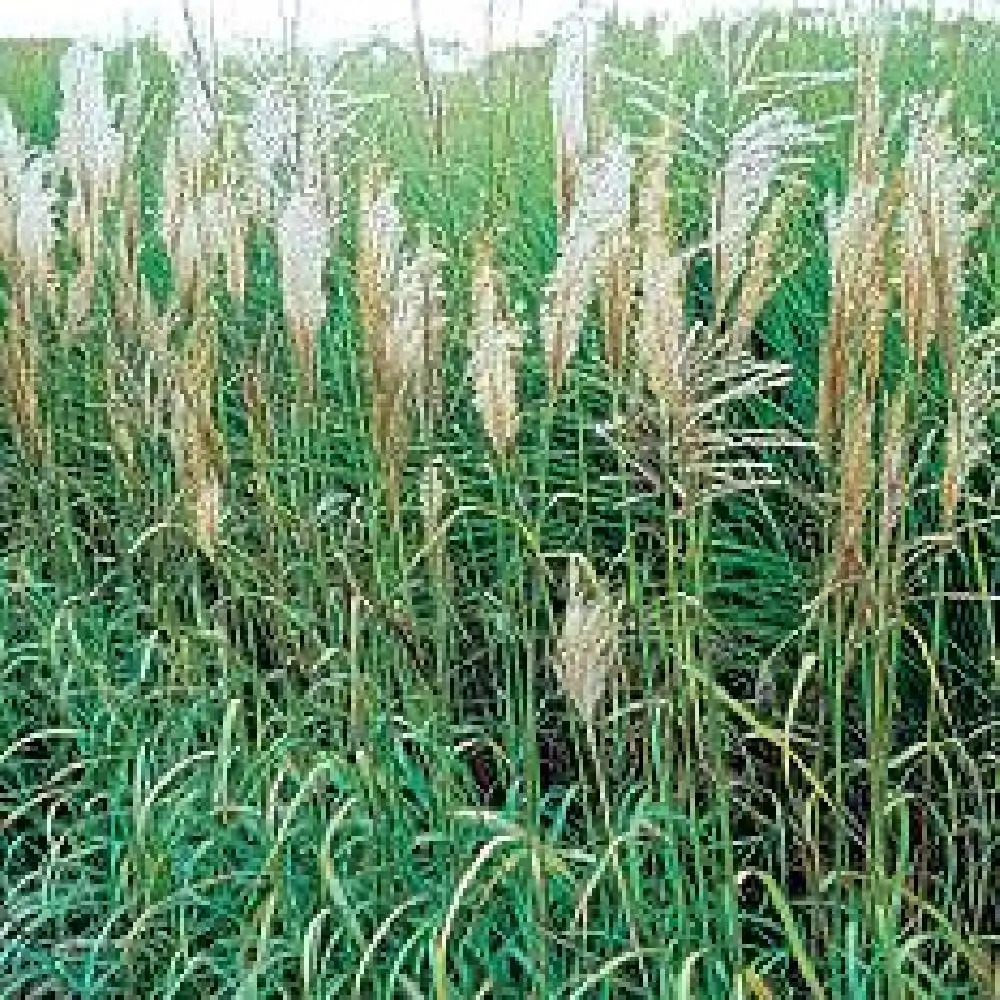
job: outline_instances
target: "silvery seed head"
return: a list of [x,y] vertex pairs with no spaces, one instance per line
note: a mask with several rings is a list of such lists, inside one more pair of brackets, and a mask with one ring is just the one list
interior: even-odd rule
[[29,281],[41,286],[45,284],[49,276],[55,243],[55,228],[53,219],[55,195],[47,180],[48,166],[43,158],[35,158],[27,164],[20,178],[15,236],[18,253],[24,277]]
[[326,314],[326,300],[323,281],[329,250],[329,223],[321,210],[317,197],[309,192],[297,192],[291,196],[280,215],[278,223],[278,239],[286,314],[293,325],[303,325],[314,331],[320,326]]
[[572,16],[564,22],[557,40],[556,59],[550,83],[550,97],[557,136],[566,155],[575,158],[585,155],[587,147],[587,125],[586,106],[589,53],[587,25],[581,16]]
[[124,157],[124,140],[115,128],[105,89],[103,52],[99,48],[82,43],[75,43],[63,56],[60,66],[60,87],[64,98],[60,114],[59,160],[77,186],[89,186],[97,190],[106,190],[120,173]]

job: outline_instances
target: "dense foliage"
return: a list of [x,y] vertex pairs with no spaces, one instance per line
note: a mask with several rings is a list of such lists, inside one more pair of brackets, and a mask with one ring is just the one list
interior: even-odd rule
[[1000,589],[995,462],[1000,241],[998,233],[1000,38],[994,25],[913,17],[853,33],[798,20],[709,24],[667,46],[657,32],[605,25],[594,48],[566,33],[547,48],[500,53],[475,68],[446,74],[399,51],[314,59],[297,49],[172,63],[146,43],[99,60],[85,47],[7,45],[0,57],[0,88],[13,113],[0,142],[0,234],[5,290],[0,406],[0,997],[781,997],[992,997],[1000,993],[1000,662],[995,604]]

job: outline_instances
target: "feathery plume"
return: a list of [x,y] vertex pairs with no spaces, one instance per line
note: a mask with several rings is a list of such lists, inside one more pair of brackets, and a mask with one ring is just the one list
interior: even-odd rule
[[292,196],[283,210],[278,221],[278,240],[286,319],[297,361],[303,391],[308,398],[314,393],[316,336],[326,314],[326,297],[324,287],[324,276],[329,253],[329,227],[315,194],[300,191]]
[[896,391],[889,405],[885,408],[882,449],[882,490],[883,508],[881,528],[884,537],[891,537],[899,523],[905,503],[907,483],[906,451],[907,447],[907,395],[901,386]]
[[652,423],[670,460],[667,472],[683,506],[697,504],[699,496],[764,485],[769,481],[769,465],[742,456],[760,447],[779,447],[790,444],[782,435],[765,431],[749,432],[732,427],[733,404],[785,386],[791,373],[786,365],[755,361],[721,319],[712,327],[699,324],[689,328],[685,314],[685,256],[673,251],[667,227],[666,146],[657,151],[640,193],[640,231],[644,247],[641,265],[641,308],[637,325],[636,356],[657,409]]
[[16,225],[21,175],[26,161],[26,153],[6,102],[0,100],[0,259],[12,262],[16,249]]
[[810,127],[800,124],[794,111],[790,108],[780,107],[766,112],[739,130],[731,140],[727,159],[719,175],[717,195],[716,291],[719,310],[724,308],[731,292],[746,266],[748,238],[774,183],[780,176],[788,155],[799,146],[817,137]]
[[949,381],[955,376],[957,343],[961,332],[961,305],[964,288],[963,272],[972,220],[964,205],[972,193],[978,163],[960,155],[946,124],[948,99],[933,103],[925,99],[913,102],[910,135],[902,172],[901,234],[902,238],[902,302],[905,333],[910,354],[919,371],[922,367],[931,339],[937,340]]
[[550,98],[555,135],[556,153],[556,201],[561,228],[568,226],[576,196],[576,189],[580,168],[588,148],[587,114],[589,50],[587,26],[582,16],[574,15],[565,20],[557,37],[555,63],[550,83]]
[[945,465],[942,483],[942,509],[945,528],[951,532],[959,503],[966,490],[969,475],[975,467],[987,463],[991,455],[990,418],[1000,406],[1000,320],[966,337],[958,347],[957,370],[954,395],[949,405],[949,419],[946,432]]
[[616,667],[619,653],[619,607],[595,580],[591,597],[581,584],[579,560],[573,559],[570,563],[568,599],[562,629],[557,639],[554,662],[556,673],[563,691],[587,726],[594,723],[610,676]]
[[606,251],[608,240],[627,226],[629,217],[632,159],[626,140],[615,135],[600,154],[587,163],[582,173],[580,188],[567,231],[564,235],[555,271],[547,291],[547,298],[542,315],[542,336],[545,347],[550,393],[556,394],[562,386],[568,366],[577,351],[585,310],[592,294],[602,253]]
[[68,172],[76,196],[83,200],[88,218],[97,218],[103,198],[111,194],[121,175],[124,158],[124,139],[115,127],[105,88],[104,71],[104,54],[100,48],[80,42],[72,45],[63,56],[60,63],[60,87],[64,102],[59,115],[59,137],[57,156],[61,166]]
[[445,258],[431,243],[428,227],[423,226],[420,243],[414,255],[412,265],[421,293],[419,308],[422,328],[422,355],[417,390],[421,406],[421,416],[426,429],[430,428],[442,409],[444,396],[443,376],[445,319],[444,308],[444,291],[441,280],[441,267]]
[[[821,453],[828,462],[840,453],[844,435],[845,410],[852,405],[853,393],[860,392],[867,406],[871,404],[880,372],[882,343],[889,300],[889,288],[886,238],[891,224],[893,200],[888,192],[877,186],[852,186],[839,212],[831,206],[828,210],[827,227],[831,267],[831,292],[829,322],[825,340],[821,349],[817,433]],[[856,372],[857,361],[863,365],[863,373]]]
[[362,187],[358,263],[358,287],[373,389],[373,440],[384,470],[388,509],[395,520],[398,516],[402,475],[409,443],[410,426],[409,411],[426,387],[428,348],[433,352],[440,322],[439,299],[430,270],[434,257],[427,244],[412,258],[402,252],[403,225],[394,199],[394,188],[381,182],[378,170],[371,171]]
[[173,385],[173,415],[171,440],[178,479],[200,547],[209,555],[215,551],[220,527],[222,494],[226,466],[224,440],[215,420],[214,402],[217,367],[216,347],[214,337],[204,316],[199,314],[195,319],[188,342],[175,370]]
[[519,422],[517,395],[517,383],[523,336],[518,323],[508,318],[498,318],[480,342],[470,361],[470,375],[474,388],[475,403],[495,452],[502,457],[509,455],[515,445]]
[[475,405],[483,421],[485,432],[498,456],[505,459],[514,448],[519,424],[517,385],[523,338],[522,329],[507,313],[499,294],[489,242],[484,241],[480,246],[474,271],[473,327],[470,332],[471,355],[469,365],[469,376],[473,386]]
[[[177,69],[178,81],[178,101],[175,113],[174,140],[178,168],[185,174],[193,179],[198,177],[204,169],[212,151],[214,139],[214,113],[201,82],[196,65],[192,58],[184,58]],[[196,181],[191,187],[196,192],[200,186]]]
[[[48,162],[42,157],[35,157],[27,163],[21,175],[18,189],[17,212],[15,224],[15,239],[21,291],[26,293],[29,287],[41,292],[47,291],[51,279],[56,235],[54,221],[55,194],[48,181]],[[29,316],[25,309],[25,320]]]

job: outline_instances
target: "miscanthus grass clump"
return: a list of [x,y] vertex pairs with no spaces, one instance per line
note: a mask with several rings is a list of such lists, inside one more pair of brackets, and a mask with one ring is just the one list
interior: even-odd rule
[[[44,78],[0,87],[0,725],[0,995],[15,997],[716,997],[973,998],[999,994],[1000,673],[997,639],[998,214],[993,25],[910,15],[892,22],[775,16],[710,22],[672,39],[574,15],[545,46],[522,45],[455,74],[441,70],[415,8],[418,59],[390,49],[315,55],[294,17],[280,49],[257,45],[224,56],[199,38],[175,61],[146,41],[110,52],[84,42],[52,49]],[[56,100],[48,119],[32,102],[46,92]]]

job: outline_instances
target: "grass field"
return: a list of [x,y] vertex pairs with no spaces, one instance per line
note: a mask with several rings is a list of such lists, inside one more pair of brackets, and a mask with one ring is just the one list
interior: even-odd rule
[[997,481],[1000,336],[1000,28],[912,15],[847,34],[805,21],[708,22],[668,48],[657,32],[608,24],[583,42],[568,28],[547,47],[498,53],[472,70],[446,74],[399,50],[318,60],[299,47],[220,59],[200,50],[177,64],[146,42],[105,54],[63,42],[0,45],[0,229],[3,287],[0,363],[0,997],[727,998],[988,998],[1000,996],[1000,544]]

